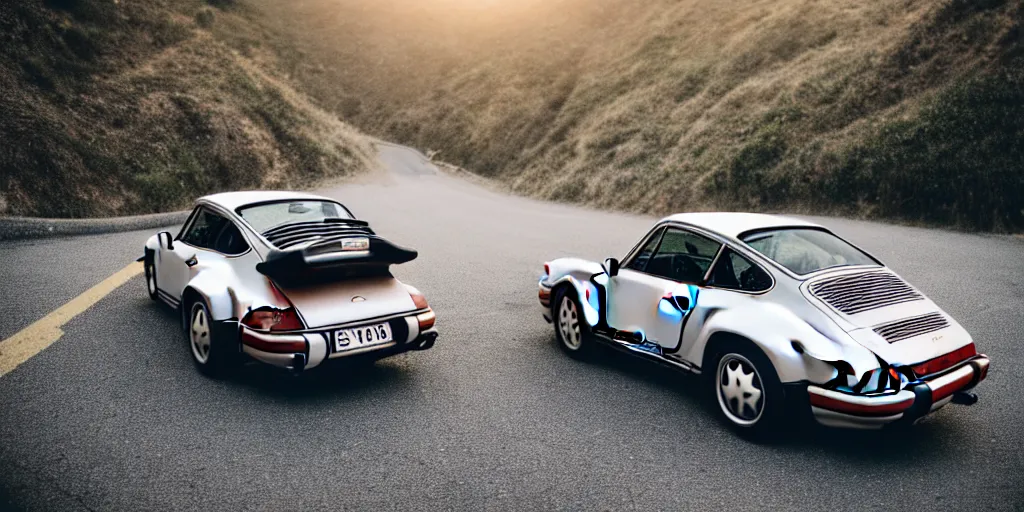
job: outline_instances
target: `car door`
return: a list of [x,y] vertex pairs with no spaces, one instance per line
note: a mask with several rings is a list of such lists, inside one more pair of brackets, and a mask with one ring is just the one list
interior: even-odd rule
[[[696,301],[697,291],[721,246],[719,242],[681,227],[666,226],[649,238],[642,248],[621,267],[617,275],[609,279],[607,305],[609,326],[616,330],[631,333],[642,333],[643,338],[659,345],[666,351],[678,349],[685,318]],[[661,301],[665,296],[673,293],[677,295],[689,293],[691,300],[686,309],[681,311],[670,303]]]

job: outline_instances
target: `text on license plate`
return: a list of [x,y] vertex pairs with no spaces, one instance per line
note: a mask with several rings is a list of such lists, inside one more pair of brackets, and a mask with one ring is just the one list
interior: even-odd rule
[[377,324],[354,328],[346,329],[342,329],[335,331],[335,351],[338,352],[368,346],[386,343],[392,341],[392,332],[389,324],[385,323]]

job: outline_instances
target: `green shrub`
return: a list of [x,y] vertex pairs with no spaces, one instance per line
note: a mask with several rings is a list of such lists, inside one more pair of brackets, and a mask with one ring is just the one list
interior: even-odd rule
[[195,16],[195,20],[197,25],[204,28],[208,28],[212,26],[215,20],[215,14],[213,10],[208,8],[203,8],[198,11]]
[[192,29],[188,26],[184,24],[168,18],[163,18],[152,26],[150,33],[153,41],[158,47],[164,47],[179,43],[191,37],[192,33]]
[[64,31],[62,38],[68,49],[78,57],[87,61],[91,61],[95,59],[99,52],[98,46],[90,36],[82,29],[75,26],[71,26]]
[[44,90],[53,90],[56,84],[51,69],[43,62],[41,58],[34,56],[22,58],[20,64],[23,71],[31,83]]
[[100,22],[111,19],[117,13],[115,12],[116,4],[111,0],[47,0],[43,3],[50,8],[66,11],[80,21]]

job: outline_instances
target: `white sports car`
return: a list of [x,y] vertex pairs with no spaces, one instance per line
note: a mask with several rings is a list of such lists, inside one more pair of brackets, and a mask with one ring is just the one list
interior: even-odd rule
[[411,350],[431,349],[437,336],[434,313],[419,290],[402,283],[390,273],[390,265],[414,260],[418,253],[395,245],[376,235],[364,221],[356,220],[345,206],[329,198],[303,193],[258,191],[215,194],[200,198],[177,237],[164,231],[148,239],[143,258],[149,296],[179,309],[193,361],[202,372],[213,375],[239,361],[241,355],[297,372],[320,366],[326,360],[364,354],[369,358],[379,358]]
[[951,402],[973,404],[978,398],[968,391],[986,377],[990,359],[977,353],[971,337],[958,323],[875,258],[816,224],[778,216],[738,213],[691,213],[672,215],[658,222],[621,261],[611,258],[602,264],[569,257],[548,262],[538,287],[544,318],[554,323],[558,345],[572,356],[582,356],[598,341],[703,376],[725,420],[739,431],[757,436],[776,433],[789,412],[810,412],[821,425],[876,429],[891,423],[911,423]]

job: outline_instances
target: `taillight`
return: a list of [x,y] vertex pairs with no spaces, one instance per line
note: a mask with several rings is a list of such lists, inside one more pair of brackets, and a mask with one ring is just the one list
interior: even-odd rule
[[544,265],[544,271],[545,275],[550,275],[550,270],[549,265],[550,264],[546,263]]
[[417,319],[419,326],[420,333],[433,327],[435,323],[436,317],[435,313],[431,310],[417,315]]
[[423,309],[428,308],[428,304],[425,297],[419,290],[412,286],[406,285],[407,290],[411,297],[417,309]]
[[251,311],[245,315],[241,322],[244,325],[252,329],[263,331],[288,331],[304,329],[304,325],[293,307],[282,309],[270,306],[264,306]]
[[975,347],[976,346],[972,343],[954,351],[915,365],[912,368],[917,377],[924,377],[951,367],[978,354]]

